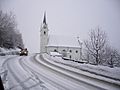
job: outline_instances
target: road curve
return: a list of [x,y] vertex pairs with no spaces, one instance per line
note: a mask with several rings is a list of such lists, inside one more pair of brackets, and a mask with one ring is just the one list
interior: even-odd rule
[[44,88],[46,87],[40,84],[42,83],[38,82],[38,81],[35,77],[34,79],[34,75],[33,77],[30,73],[26,72],[25,68],[21,65],[20,61],[24,60],[28,57],[21,56],[23,57],[18,56],[14,56],[16,57],[9,58],[6,60],[5,61],[3,64],[3,67],[7,69],[8,71],[7,77],[7,81],[8,81],[6,86],[4,87],[6,87],[5,90],[41,90],[45,89],[43,90],[49,90],[46,88]]
[[[107,81],[96,78],[96,76],[91,74],[87,75],[87,72],[84,72],[71,67],[65,66],[63,66],[54,62],[52,62],[49,60],[43,57],[43,55],[35,54],[31,54],[33,55],[25,56],[17,56],[11,57],[6,60],[5,61],[2,66],[6,69],[8,70],[7,80],[8,80],[7,84],[8,88],[5,90],[120,90],[120,86],[119,83],[117,84],[112,83]],[[89,76],[90,75],[92,76]]]
[[37,58],[38,60],[37,61],[41,63],[42,63],[48,67],[58,71],[65,75],[67,75],[67,76],[72,78],[76,81],[75,82],[79,83],[79,85],[83,85],[83,86],[87,87],[92,90],[105,90],[103,89],[107,90],[105,89],[110,90],[120,90],[120,82],[112,80],[113,79],[104,78],[106,77],[97,76],[93,74],[91,74],[87,72],[82,71],[68,66],[65,67],[65,65],[60,65],[56,63],[49,61],[51,60],[45,59],[44,59],[42,55],[40,58],[42,60],[39,60],[39,56]]
[[[41,72],[38,73],[43,72],[41,73],[45,75],[46,76],[48,76],[46,77],[52,80],[50,81],[52,81],[59,84],[59,86],[65,87],[67,90],[91,90],[89,89],[94,90],[105,90],[101,87],[99,87],[92,85],[91,85],[82,81],[80,81],[74,78],[69,75],[64,74],[66,73],[62,73],[58,70],[61,69],[56,66],[55,67],[54,66],[55,65],[50,66],[52,65],[42,58],[39,58],[39,55],[38,55],[32,60],[33,59],[29,59],[33,61],[31,62],[35,64],[42,70],[36,70]],[[64,89],[60,89],[58,90],[62,90]],[[67,73],[69,72],[64,71]],[[52,67],[54,67],[55,68],[51,68]],[[48,74],[50,75],[47,75]]]

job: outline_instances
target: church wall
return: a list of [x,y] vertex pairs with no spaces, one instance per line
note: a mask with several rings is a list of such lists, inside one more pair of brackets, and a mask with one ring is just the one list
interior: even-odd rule
[[45,48],[47,48],[47,52],[49,55],[51,51],[52,52],[58,51],[58,48],[54,46],[48,46]]
[[62,57],[67,57],[68,53],[67,50],[68,52],[68,47],[64,47],[60,46],[62,47],[59,46],[58,48],[58,52],[62,54],[64,56]]
[[64,56],[62,57],[66,57],[73,60],[80,60],[81,54],[80,56],[81,49],[77,47],[66,47],[58,46],[60,47],[56,46],[48,46],[46,47],[47,49],[47,53],[50,54],[50,52],[55,52],[56,51],[61,54]]
[[73,60],[75,59],[74,56],[75,52],[74,54],[74,48],[69,48],[68,53],[69,51],[69,56],[67,57]]
[[68,58],[72,59],[73,60],[79,60],[80,58],[80,54],[79,51],[80,53],[80,48],[78,48],[72,47],[74,48],[70,47],[68,50],[69,53]]
[[80,47],[79,49],[75,49],[74,52],[75,53],[74,58],[77,60],[81,59],[80,56],[81,58],[81,54],[80,53],[81,51]]

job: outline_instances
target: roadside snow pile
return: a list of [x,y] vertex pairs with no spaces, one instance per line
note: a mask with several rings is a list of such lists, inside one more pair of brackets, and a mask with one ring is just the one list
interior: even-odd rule
[[5,67],[4,69],[4,66],[3,66],[6,61],[10,59],[9,58],[15,57],[12,55],[8,55],[6,56],[0,56],[0,74],[2,81],[5,87],[5,85],[7,81],[8,71]]
[[19,50],[17,49],[8,49],[0,48],[0,56],[11,55],[18,55],[19,54]]
[[65,65],[79,69],[85,71],[90,72],[90,73],[102,76],[116,80],[120,81],[120,68],[116,67],[112,68],[105,66],[98,65],[84,64],[79,63],[71,61],[65,60],[64,60],[60,57],[53,57],[46,54],[43,54],[43,57],[48,59],[54,62]]
[[63,55],[58,53],[58,52],[50,52],[50,55],[54,57],[56,56],[61,57]]

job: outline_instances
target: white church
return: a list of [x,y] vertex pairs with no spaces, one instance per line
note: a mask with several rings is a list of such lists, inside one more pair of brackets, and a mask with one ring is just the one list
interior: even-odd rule
[[79,38],[75,37],[68,37],[67,35],[65,36],[60,36],[56,35],[58,36],[54,35],[49,35],[49,31],[48,26],[46,22],[46,14],[44,14],[44,18],[40,29],[40,54],[45,53],[50,54],[52,52],[56,52],[62,55],[62,57],[73,60],[81,60],[82,52],[82,44],[79,40]]

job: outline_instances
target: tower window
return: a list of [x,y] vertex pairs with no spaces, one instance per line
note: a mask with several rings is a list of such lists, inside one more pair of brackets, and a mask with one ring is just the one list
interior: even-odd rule
[[65,52],[67,50],[64,49],[63,51]]
[[77,53],[78,53],[77,49],[76,52]]
[[44,30],[44,35],[46,35],[46,32]]
[[54,52],[57,52],[56,48],[55,50],[54,48]]

